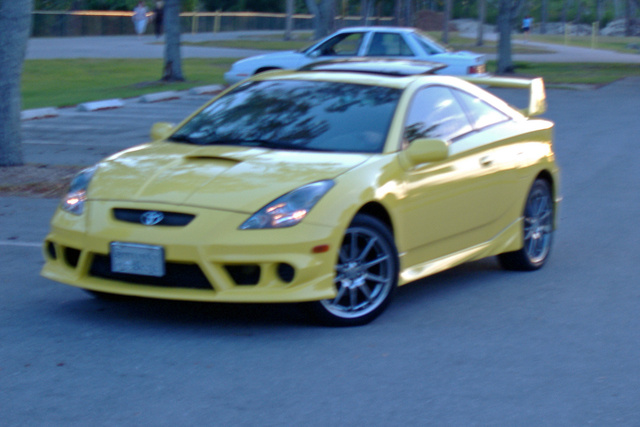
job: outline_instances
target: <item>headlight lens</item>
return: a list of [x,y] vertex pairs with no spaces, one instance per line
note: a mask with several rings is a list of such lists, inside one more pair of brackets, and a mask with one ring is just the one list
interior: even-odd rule
[[250,229],[262,229],[292,227],[302,221],[314,206],[333,186],[334,182],[330,180],[326,180],[313,183],[300,187],[278,198],[267,205],[253,215],[238,228],[243,230]]
[[98,167],[96,165],[81,171],[75,176],[71,182],[69,190],[61,202],[61,208],[70,213],[77,215],[81,215],[84,210],[84,203],[86,199],[87,191],[90,181]]

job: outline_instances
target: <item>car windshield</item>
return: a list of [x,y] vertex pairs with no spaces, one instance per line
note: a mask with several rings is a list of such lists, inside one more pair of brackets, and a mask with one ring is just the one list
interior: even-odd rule
[[414,32],[415,38],[425,50],[429,55],[433,54],[444,53],[452,50],[440,44],[434,40],[425,33],[418,30]]
[[378,153],[382,151],[389,126],[401,93],[398,89],[384,87],[334,82],[287,80],[268,80],[244,83],[209,105],[171,136],[170,141],[204,145],[232,145],[255,146],[278,149],[321,151]]

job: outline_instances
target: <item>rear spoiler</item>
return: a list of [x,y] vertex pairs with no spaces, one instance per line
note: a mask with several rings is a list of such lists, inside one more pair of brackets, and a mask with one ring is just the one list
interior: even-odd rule
[[543,78],[524,79],[526,78],[498,77],[492,76],[470,77],[462,76],[463,79],[472,83],[491,87],[529,89],[529,99],[528,106],[519,112],[528,117],[540,115],[546,111],[546,96]]

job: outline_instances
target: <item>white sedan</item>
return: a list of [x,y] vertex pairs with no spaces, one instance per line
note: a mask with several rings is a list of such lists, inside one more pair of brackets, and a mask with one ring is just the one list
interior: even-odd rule
[[486,74],[486,61],[484,55],[464,51],[454,52],[441,45],[419,30],[411,28],[381,27],[355,27],[341,30],[300,51],[286,51],[250,57],[236,62],[224,76],[226,82],[230,84],[236,83],[255,74],[276,69],[297,69],[313,62],[344,57],[373,57],[419,59],[448,65],[439,74],[456,75]]

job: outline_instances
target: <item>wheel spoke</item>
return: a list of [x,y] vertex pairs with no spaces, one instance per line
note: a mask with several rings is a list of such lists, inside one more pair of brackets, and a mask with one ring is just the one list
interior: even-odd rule
[[335,305],[338,305],[340,300],[341,300],[344,295],[347,288],[347,287],[341,284],[338,290],[338,292],[336,296],[333,301],[334,306]]
[[530,238],[527,243],[527,252],[529,255],[533,257],[534,255],[534,249],[536,245],[536,239],[532,238]]
[[357,259],[357,254],[358,250],[357,245],[357,233],[352,231],[351,235],[350,248],[349,260],[353,260]]
[[380,283],[384,283],[389,279],[386,277],[382,276],[373,274],[368,272],[367,274],[366,272],[365,278],[368,280]]
[[368,286],[367,287],[366,283],[363,283],[362,285],[357,288],[364,294],[364,295],[367,301],[370,302],[372,299],[372,293]]
[[374,246],[377,242],[377,241],[376,237],[372,238],[368,241],[366,246],[362,250],[356,259],[358,261],[363,261]]
[[371,261],[363,265],[368,271],[372,267],[388,260],[389,259],[388,255],[384,255]]
[[390,240],[375,228],[368,225],[353,225],[346,232],[338,254],[338,259],[336,264],[334,281],[336,293],[334,298],[321,301],[322,306],[333,316],[344,319],[357,319],[373,312],[377,309],[386,301],[395,283],[395,278],[397,274],[397,267],[393,260],[397,253]]
[[350,303],[349,310],[352,311],[356,309],[357,303],[357,288],[351,288],[349,289],[350,295]]
[[530,241],[528,240],[532,239],[533,235],[535,232],[535,227],[530,227],[526,229],[525,230],[525,234],[524,238],[525,242]]

